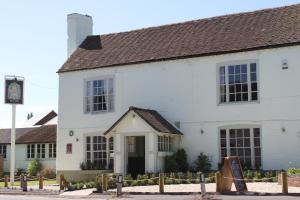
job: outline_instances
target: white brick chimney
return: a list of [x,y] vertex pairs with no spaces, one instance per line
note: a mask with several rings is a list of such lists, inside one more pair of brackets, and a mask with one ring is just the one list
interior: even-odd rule
[[67,26],[68,42],[68,51],[67,53],[68,57],[73,53],[84,40],[88,35],[92,35],[93,33],[93,21],[91,16],[79,14],[77,13],[74,13],[67,15],[67,20],[68,28]]

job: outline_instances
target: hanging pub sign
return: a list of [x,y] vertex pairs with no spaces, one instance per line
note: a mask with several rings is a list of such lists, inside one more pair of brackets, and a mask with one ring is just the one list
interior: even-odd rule
[[23,77],[9,76],[5,76],[5,104],[23,104],[24,94],[24,79]]

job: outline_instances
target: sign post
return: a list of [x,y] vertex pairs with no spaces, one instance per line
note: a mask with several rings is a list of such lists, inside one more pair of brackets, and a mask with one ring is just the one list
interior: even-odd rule
[[11,104],[12,106],[12,117],[11,138],[11,150],[10,171],[10,182],[12,186],[14,183],[14,179],[15,159],[15,139],[16,131],[15,127],[16,119],[16,105],[19,104],[23,104],[24,90],[24,77],[10,76],[5,76],[5,104]]

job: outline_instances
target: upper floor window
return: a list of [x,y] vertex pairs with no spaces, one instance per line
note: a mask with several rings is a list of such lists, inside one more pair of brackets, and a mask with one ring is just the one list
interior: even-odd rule
[[2,157],[5,158],[6,158],[7,150],[7,146],[5,145],[0,145],[0,155],[4,156]]
[[219,80],[219,102],[221,103],[253,101],[258,101],[258,86],[257,67],[257,63],[253,62],[244,62],[239,64],[234,64],[224,65],[220,66],[218,70]]
[[114,108],[114,90],[113,81],[112,77],[107,79],[97,80],[87,81],[86,84],[86,91],[85,110],[87,113],[94,112],[108,112],[113,110]]

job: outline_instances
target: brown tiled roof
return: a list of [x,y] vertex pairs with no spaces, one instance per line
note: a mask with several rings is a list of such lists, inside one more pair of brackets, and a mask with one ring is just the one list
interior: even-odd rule
[[300,45],[300,4],[295,5],[236,14],[221,16],[174,24],[148,28],[126,32],[116,33],[97,36],[89,36],[64,64],[58,72],[65,72],[131,64],[192,57],[213,55],[278,47],[296,45]]
[[[44,125],[44,126],[28,128],[17,128],[16,131],[16,144],[38,143],[56,143],[56,138],[57,126],[55,125]],[[0,144],[10,144],[11,129],[0,129]]]
[[183,135],[183,133],[182,133],[170,123],[156,111],[154,110],[139,108],[131,106],[128,111],[115,122],[104,134],[106,134],[108,133],[121,122],[124,117],[131,111],[133,111],[147,123],[155,130],[158,132],[164,133],[175,134]]
[[58,115],[57,114],[55,111],[52,111],[49,113],[33,125],[36,126],[40,126],[45,124],[51,120]]

